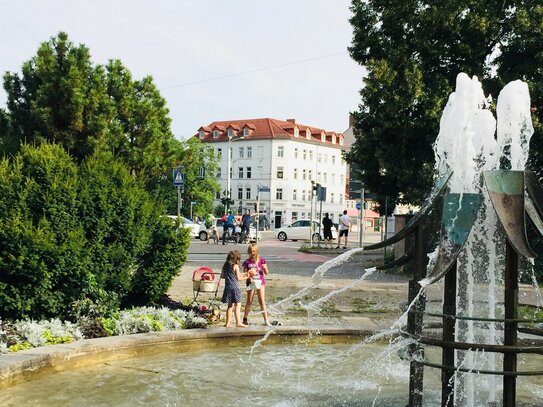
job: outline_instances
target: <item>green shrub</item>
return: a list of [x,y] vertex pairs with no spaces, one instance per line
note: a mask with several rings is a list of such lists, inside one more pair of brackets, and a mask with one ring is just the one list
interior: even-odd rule
[[185,260],[189,239],[187,229],[179,230],[162,216],[164,211],[160,204],[151,200],[150,196],[124,166],[107,154],[96,154],[78,166],[60,146],[43,144],[39,147],[23,146],[19,154],[10,160],[5,159],[0,162],[0,316],[11,319],[34,318],[39,319],[55,317],[76,319],[90,313],[93,317],[108,316],[122,304],[126,306],[152,303],[165,293]]

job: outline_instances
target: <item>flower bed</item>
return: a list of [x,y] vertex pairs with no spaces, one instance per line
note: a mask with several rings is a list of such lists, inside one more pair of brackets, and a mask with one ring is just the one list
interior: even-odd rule
[[[18,321],[14,323],[3,323],[0,319],[0,353],[14,352],[25,349],[47,345],[66,343],[85,338],[143,333],[157,331],[168,331],[195,328],[205,328],[208,324],[208,320],[197,315],[194,311],[172,310],[167,308],[140,307],[121,311],[109,318],[83,319],[77,323],[55,319],[44,321]],[[96,334],[96,326],[101,334]]]

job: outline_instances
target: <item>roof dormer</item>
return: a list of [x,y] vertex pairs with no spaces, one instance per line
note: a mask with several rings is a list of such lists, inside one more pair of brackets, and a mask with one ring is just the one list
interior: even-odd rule
[[309,128],[308,127],[305,131],[306,135],[306,139],[310,140],[311,138],[311,132]]
[[203,126],[198,129],[198,136],[200,140],[206,139],[204,138],[212,131],[207,127]]

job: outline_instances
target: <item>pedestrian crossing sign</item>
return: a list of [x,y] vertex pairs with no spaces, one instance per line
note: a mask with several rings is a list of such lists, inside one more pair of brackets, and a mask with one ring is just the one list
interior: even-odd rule
[[173,172],[173,185],[176,186],[180,186],[178,187],[184,186],[185,177],[183,173],[182,174],[181,169],[174,169]]

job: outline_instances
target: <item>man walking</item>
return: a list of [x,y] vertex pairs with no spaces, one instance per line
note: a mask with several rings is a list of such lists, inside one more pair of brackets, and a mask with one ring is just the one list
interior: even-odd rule
[[341,245],[341,240],[342,236],[345,236],[345,239],[343,249],[347,249],[348,237],[348,233],[352,226],[352,223],[349,216],[347,214],[347,210],[344,210],[342,215],[340,216],[339,221],[339,226],[338,245],[335,249],[339,249]]

